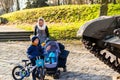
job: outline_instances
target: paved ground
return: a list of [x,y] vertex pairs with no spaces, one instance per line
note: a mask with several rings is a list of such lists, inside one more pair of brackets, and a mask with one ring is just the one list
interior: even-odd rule
[[[61,76],[60,80],[112,80],[112,77],[110,77],[118,74],[112,70],[101,62],[91,54],[85,49],[81,46],[76,44],[65,44],[67,50],[71,51],[70,52],[68,59],[67,66],[68,72],[62,73],[61,72]],[[26,50],[30,43],[31,42],[6,42],[2,43],[1,41],[0,46],[0,80],[13,80],[11,74],[12,68],[16,65],[10,65],[9,63],[13,62],[15,63],[19,63],[22,59],[26,59]],[[50,77],[47,77],[47,79],[52,80],[54,80]],[[32,80],[30,79],[25,79],[28,80]]]
[[24,30],[13,27],[16,25],[11,26],[13,25],[9,26],[5,25],[0,25],[0,32],[4,32],[9,31],[7,32],[16,31],[26,31]]
[[[60,80],[112,80],[112,76],[117,75],[119,75],[107,66],[101,62],[91,54],[82,46],[80,44],[78,41],[69,42],[61,41],[66,47],[66,49],[70,51],[70,53],[68,57],[67,67],[68,71],[64,73],[62,71],[60,78]],[[0,80],[13,80],[12,76],[11,75],[12,70],[15,65],[10,65],[10,63],[20,63],[22,59],[26,59],[26,50],[31,43],[32,42],[0,42]],[[3,31],[20,31],[22,30],[12,27],[4,26],[0,26],[0,32]],[[46,77],[46,79],[52,80],[54,79],[50,77]],[[29,77],[28,79],[24,79],[27,80],[31,80]]]

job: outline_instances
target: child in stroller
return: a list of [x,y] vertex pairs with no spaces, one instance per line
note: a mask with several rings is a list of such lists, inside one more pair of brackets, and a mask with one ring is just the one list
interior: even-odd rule
[[55,41],[51,41],[47,42],[47,43],[44,48],[44,59],[45,61],[44,65],[46,69],[46,73],[50,75],[53,75],[54,79],[59,79],[60,71],[59,69],[58,71],[58,58],[60,51],[58,43]]
[[[55,41],[59,51],[58,60],[58,66],[57,64],[58,68],[63,68],[63,72],[66,72],[67,70],[66,61],[67,63],[67,58],[69,54],[69,51],[64,49],[66,48],[65,47],[62,43]],[[47,43],[52,40],[48,39],[44,42],[46,43],[43,43],[42,47],[43,46],[47,45],[45,44],[49,45]],[[51,47],[49,46],[46,48],[49,49]],[[51,42],[51,44],[52,44],[52,43]]]

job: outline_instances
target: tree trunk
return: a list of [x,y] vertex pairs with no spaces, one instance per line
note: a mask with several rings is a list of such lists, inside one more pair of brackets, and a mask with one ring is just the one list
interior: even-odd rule
[[72,0],[68,0],[68,4],[72,4]]
[[103,16],[107,15],[108,7],[108,0],[100,0],[102,1],[101,4],[100,11],[100,15],[98,16]]
[[92,0],[90,0],[91,4],[94,4],[94,1]]
[[6,8],[5,11],[7,13],[9,13],[9,8]]
[[116,4],[116,0],[113,0],[113,4]]
[[77,2],[77,4],[84,4],[85,1],[81,0],[76,0]]
[[58,0],[58,5],[60,5],[60,0]]
[[17,6],[17,8],[15,9],[20,10],[19,0],[16,0]]
[[0,0],[1,6],[6,13],[8,13],[12,7],[14,3],[13,4],[13,0]]

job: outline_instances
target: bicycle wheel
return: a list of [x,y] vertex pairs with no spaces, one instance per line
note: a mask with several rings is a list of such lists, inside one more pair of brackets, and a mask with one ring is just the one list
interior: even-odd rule
[[12,71],[12,75],[15,80],[23,80],[24,76],[25,78],[26,72],[22,66],[17,66],[15,67],[14,67]]
[[38,68],[37,71],[36,77],[40,80],[44,80],[45,76],[44,69],[42,68]]

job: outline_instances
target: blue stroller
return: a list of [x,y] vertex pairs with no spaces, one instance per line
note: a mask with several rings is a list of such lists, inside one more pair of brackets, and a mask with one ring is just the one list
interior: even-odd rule
[[46,74],[51,75],[53,75],[54,79],[59,79],[60,74],[60,70],[58,70],[58,58],[60,51],[58,43],[55,41],[50,41],[45,45],[44,50],[45,50],[44,53],[44,60],[45,60],[44,64],[46,71],[45,70]]

